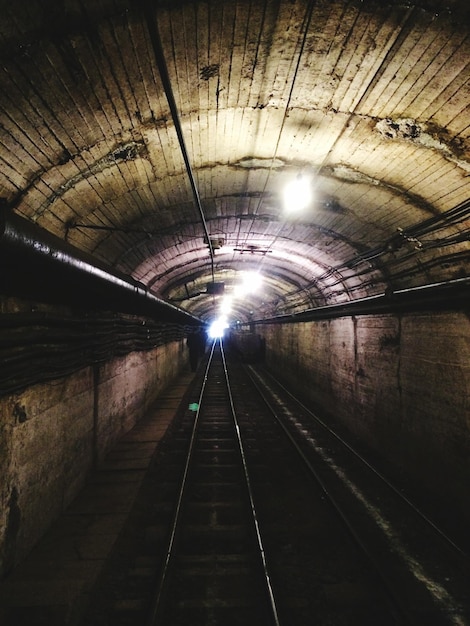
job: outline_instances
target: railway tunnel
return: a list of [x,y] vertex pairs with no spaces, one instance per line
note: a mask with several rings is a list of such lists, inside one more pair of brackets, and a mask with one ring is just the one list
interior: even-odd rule
[[[1,3],[0,152],[0,586],[6,587],[106,464],[115,447],[138,428],[162,398],[182,400],[190,382],[187,337],[217,321],[229,331],[262,338],[264,367],[422,503],[451,534],[464,540],[470,518],[469,237],[470,15],[467,0],[328,0],[138,0],[20,0]],[[32,609],[48,591],[39,566],[15,587]],[[162,411],[156,428],[160,437],[168,426],[168,411]],[[25,591],[37,584],[34,601]]]

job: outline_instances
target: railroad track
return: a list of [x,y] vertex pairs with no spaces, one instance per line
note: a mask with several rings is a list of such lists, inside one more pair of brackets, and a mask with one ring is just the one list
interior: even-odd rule
[[[134,514],[96,593],[84,625],[195,626],[309,626],[314,624],[335,626],[469,624],[465,596],[464,555],[433,526],[427,530],[441,546],[445,571],[437,571],[429,550],[429,536],[420,528],[411,549],[409,537],[402,538],[402,525],[409,526],[412,513],[392,513],[399,495],[343,442],[276,383],[252,368],[226,361],[220,341],[213,344],[206,368],[199,371],[187,403],[159,451],[140,495]],[[424,526],[430,525],[409,503],[399,505],[414,512]]]

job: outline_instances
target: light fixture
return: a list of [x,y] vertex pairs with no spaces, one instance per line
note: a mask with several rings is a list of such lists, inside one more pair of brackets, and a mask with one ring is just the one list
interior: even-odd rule
[[220,307],[220,311],[222,315],[227,315],[231,312],[232,306],[232,297],[226,295],[222,300]]
[[288,183],[284,189],[283,194],[283,202],[284,210],[290,213],[300,211],[307,207],[312,199],[311,183],[308,177],[299,173],[295,179]]
[[225,245],[225,237],[226,236],[217,234],[215,235],[210,235],[208,240],[208,237],[204,237],[204,243],[208,245],[209,241],[213,250],[215,250],[219,249]]
[[242,280],[239,284],[234,287],[234,295],[237,297],[242,297],[246,295],[254,293],[261,287],[262,281],[262,277],[260,273],[256,271],[251,271],[242,273]]

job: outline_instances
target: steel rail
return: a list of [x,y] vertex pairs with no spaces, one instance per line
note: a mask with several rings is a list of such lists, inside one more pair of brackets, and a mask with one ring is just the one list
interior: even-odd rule
[[156,626],[158,613],[164,590],[171,561],[174,554],[174,549],[180,518],[181,511],[184,498],[186,491],[190,466],[193,458],[202,402],[205,389],[207,384],[208,374],[213,358],[216,342],[214,341],[211,348],[199,396],[198,405],[195,415],[184,469],[174,514],[163,566],[155,595],[150,610],[146,626]]
[[[214,352],[218,340],[213,341],[198,399],[198,404],[193,423],[189,445],[175,509],[168,541],[163,565],[150,610],[146,626],[158,626],[158,616],[164,593],[172,560],[175,552],[175,545],[179,528],[182,508],[187,488],[189,471],[193,459],[198,428],[209,374],[214,358]],[[274,626],[281,626],[279,618],[272,585],[268,569],[266,555],[262,540],[254,499],[253,492],[247,466],[246,457],[234,405],[222,343],[219,338],[219,343],[222,360],[228,398],[245,480],[250,505],[251,517],[254,527],[270,608]]]
[[391,609],[395,609],[399,612],[400,624],[411,626],[419,626],[411,616],[407,608],[398,596],[384,574],[383,569],[358,534],[335,497],[330,492],[324,481],[302,450],[297,442],[283,422],[279,417],[277,412],[266,395],[250,374],[248,374],[256,390],[294,448],[297,452],[304,463],[308,471],[314,479],[324,494],[326,498],[352,537],[355,543],[366,557],[381,581],[384,589],[388,595],[393,605]]
[[240,454],[242,461],[247,489],[258,546],[261,558],[264,576],[269,599],[272,616],[276,626],[280,626],[279,617],[267,562],[266,555],[261,535],[260,527],[254,501],[254,496],[250,478],[243,444],[233,399],[226,362],[221,340],[219,340],[224,372],[232,417],[235,429]]
[[266,375],[272,379],[291,399],[317,423],[327,431],[357,459],[361,462],[400,499],[408,506],[445,542],[461,556],[468,557],[467,553],[459,546],[422,511],[380,472],[373,466],[356,450],[313,412],[307,407],[286,388],[270,373],[266,370]]

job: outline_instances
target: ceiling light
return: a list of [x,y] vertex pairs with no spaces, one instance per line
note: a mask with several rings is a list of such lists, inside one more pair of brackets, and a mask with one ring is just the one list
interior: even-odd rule
[[242,275],[242,282],[235,286],[234,291],[234,295],[238,297],[242,297],[245,295],[251,294],[257,291],[261,287],[262,281],[262,276],[256,270],[251,272],[244,272]]
[[222,301],[220,307],[220,311],[221,313],[226,315],[230,313],[232,308],[232,297],[228,296],[225,296]]
[[298,174],[296,178],[286,185],[283,192],[283,202],[284,210],[288,212],[295,212],[306,208],[312,199],[312,194],[310,181],[305,175]]

